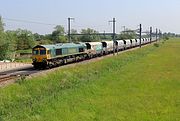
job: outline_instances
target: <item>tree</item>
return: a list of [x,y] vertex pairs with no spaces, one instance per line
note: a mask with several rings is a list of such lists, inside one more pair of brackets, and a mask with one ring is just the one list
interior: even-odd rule
[[[71,38],[72,42],[76,42],[75,43],[80,41],[80,38],[76,35],[71,35]],[[71,29],[71,34],[77,34],[78,33],[77,30],[73,29]]]
[[4,26],[1,15],[0,18],[0,60],[9,59],[10,59],[13,54],[11,53],[14,52],[14,48],[13,45],[14,45],[13,42],[14,44],[13,38],[12,40],[10,34],[4,32]]
[[52,34],[47,34],[45,35],[44,35],[43,39],[47,40],[51,40],[52,42]]
[[6,41],[5,40],[5,33],[4,32],[0,32],[0,60],[1,60],[5,59],[7,54],[6,55],[8,45]]
[[99,41],[100,41],[100,37],[97,35],[89,35],[91,34],[95,34],[99,33],[95,30],[88,28],[87,29],[83,29],[81,30],[81,34],[85,34],[86,35],[82,35],[80,38],[80,41],[85,42]]
[[44,36],[37,33],[34,33],[33,36],[35,41],[39,41],[43,39]]
[[17,50],[22,50],[31,49],[35,44],[35,43],[32,32],[27,30],[18,29],[16,32],[17,36]]
[[64,35],[65,33],[64,27],[60,25],[57,25],[54,29],[56,30],[52,32],[55,33],[57,33],[59,35]]
[[48,39],[45,39],[38,41],[37,44],[42,45],[52,44],[54,43],[50,40]]
[[2,20],[2,17],[0,15],[0,32],[4,32],[4,25],[5,25]]
[[132,30],[128,29],[126,29],[126,30],[120,33],[121,34],[117,36],[117,39],[123,40],[121,39],[132,39],[136,38],[136,32]]
[[51,38],[54,43],[68,42],[67,41],[67,37],[65,35],[65,31],[63,26],[59,25],[58,25],[53,29],[55,29],[52,33],[52,37]]
[[9,31],[5,32],[1,32],[0,35],[0,60],[9,59],[14,59],[15,57],[16,43],[16,39],[17,39],[15,34],[13,32]]

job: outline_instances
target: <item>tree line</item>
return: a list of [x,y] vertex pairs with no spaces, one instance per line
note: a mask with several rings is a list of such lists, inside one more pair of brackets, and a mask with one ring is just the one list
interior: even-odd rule
[[[44,35],[41,35],[37,33],[32,33],[31,31],[27,30],[20,29],[14,30],[9,30],[5,31],[4,29],[4,25],[5,25],[2,20],[2,18],[0,15],[0,60],[9,59],[15,59],[16,52],[17,52],[21,50],[29,50],[34,46],[38,44],[49,44],[64,43],[68,42],[68,35],[65,31],[64,27],[60,25],[58,25],[54,27],[54,31],[52,33]],[[71,35],[71,38],[72,42],[89,42],[107,40],[112,40],[112,36],[110,35],[87,35],[90,34],[95,34],[99,33],[99,32],[93,29],[89,28],[85,29],[82,29],[80,33],[85,35],[78,35],[80,36],[75,35]],[[127,33],[125,33],[123,32],[116,36],[117,39],[128,39],[137,37],[135,32]],[[71,34],[76,34],[78,33],[77,30],[73,29],[71,30]]]
[[[33,46],[37,45],[38,44],[50,44],[63,43],[67,43],[68,41],[68,35],[65,30],[63,26],[59,25],[58,25],[54,27],[54,31],[52,31],[52,33],[44,35],[41,35],[37,33],[32,33],[31,31],[27,30],[20,29],[14,30],[9,30],[5,31],[4,28],[4,24],[0,15],[0,60],[8,59],[15,59],[15,57],[16,53],[20,51],[31,50]],[[112,36],[110,35],[95,35],[100,32],[93,29],[89,28],[85,29],[82,29],[80,33],[85,35],[72,35],[74,34],[78,34],[77,30],[73,29],[71,29],[71,40],[76,43],[79,42],[89,42],[107,40],[112,40]],[[129,29],[124,30],[126,31],[120,33],[116,35],[116,39],[129,39],[138,38],[138,35],[133,31]],[[177,36],[176,34],[170,33],[165,33],[166,36]]]

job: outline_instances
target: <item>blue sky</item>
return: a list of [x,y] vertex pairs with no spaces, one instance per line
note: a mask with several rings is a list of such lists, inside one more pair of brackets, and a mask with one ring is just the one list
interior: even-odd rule
[[[140,23],[143,25],[143,29],[147,30],[149,26],[160,28],[163,32],[171,32],[180,33],[180,0],[0,0],[0,14],[3,18],[7,18],[33,21],[37,22],[53,24],[62,25],[67,29],[67,18],[72,17],[76,19],[72,23],[72,28],[79,30],[83,28],[89,28],[87,27],[93,28],[101,32],[105,31],[110,33],[113,27],[107,22],[115,17],[117,21],[116,25],[116,32],[118,33],[122,30],[122,26],[126,26],[127,28],[136,29]],[[17,22],[11,21],[4,19],[4,23],[6,24],[5,29],[8,30],[13,30],[18,28],[27,29],[41,34],[52,33],[54,25],[44,25],[28,23]]]

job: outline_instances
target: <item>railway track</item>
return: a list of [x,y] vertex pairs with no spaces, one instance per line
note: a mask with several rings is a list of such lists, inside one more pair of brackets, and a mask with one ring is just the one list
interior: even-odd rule
[[19,79],[21,79],[25,78],[30,75],[36,73],[40,72],[40,70],[34,70],[32,66],[28,66],[30,67],[20,68],[15,69],[2,72],[0,72],[0,86],[3,86],[9,84],[7,83],[12,83]]
[[16,75],[7,75],[5,76],[0,76],[0,83],[10,80],[12,80],[13,78],[13,80],[19,77]]

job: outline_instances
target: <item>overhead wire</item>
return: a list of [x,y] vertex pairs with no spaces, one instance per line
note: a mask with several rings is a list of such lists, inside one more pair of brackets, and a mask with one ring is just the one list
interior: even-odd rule
[[17,22],[30,23],[44,25],[55,26],[59,24],[55,24],[45,23],[35,21],[23,20],[17,19],[7,18],[3,18],[4,20]]

